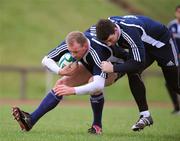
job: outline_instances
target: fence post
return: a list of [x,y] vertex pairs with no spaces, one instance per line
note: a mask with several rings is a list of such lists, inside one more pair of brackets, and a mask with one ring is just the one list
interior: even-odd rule
[[52,88],[53,84],[52,85],[53,79],[53,74],[51,73],[47,70],[45,71],[46,73],[46,85],[45,83],[46,87],[46,93],[49,92],[50,89]]
[[20,83],[20,99],[26,99],[27,98],[26,95],[27,79],[27,71],[23,69],[23,70],[20,71],[21,78]]

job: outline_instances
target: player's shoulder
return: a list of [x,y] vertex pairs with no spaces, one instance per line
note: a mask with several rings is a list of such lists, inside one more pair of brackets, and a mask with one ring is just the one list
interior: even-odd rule
[[48,54],[48,57],[54,59],[52,60],[58,61],[61,56],[66,52],[68,52],[67,43],[66,45],[65,41],[62,42],[57,46],[51,50]]
[[178,24],[177,20],[175,19],[171,21],[170,21],[167,26],[169,28]]
[[[107,54],[111,52],[111,50],[108,46],[97,39],[95,35],[94,37],[94,34],[90,34],[93,33],[88,31],[90,30],[88,30],[85,32],[84,33],[88,40],[90,49],[89,48],[89,53],[95,52],[99,55],[100,54]],[[94,30],[95,25],[94,27],[93,25],[91,30]]]
[[130,22],[134,20],[139,20],[137,19],[144,17],[140,15],[126,15],[124,16],[111,16],[107,19],[111,20],[111,21],[116,23],[121,22]]
[[[142,27],[145,25],[142,23],[142,19],[140,19],[139,20],[140,16],[132,15],[128,15],[124,16],[113,16],[109,17],[109,21],[110,20],[117,25],[122,29],[125,31],[127,30],[127,33],[129,29],[131,33],[131,30],[135,29],[140,26]],[[140,17],[142,18],[142,16]]]
[[108,51],[110,50],[108,46],[102,42],[100,41],[96,38],[91,38],[90,41],[90,46],[94,49],[101,52]]
[[[107,46],[105,44],[99,41],[98,40],[96,37],[95,31],[93,30],[96,30],[94,26],[92,26],[92,27],[85,31],[84,34],[88,40],[89,44],[94,48],[99,47],[99,48],[103,46]],[[94,33],[93,35],[91,31],[92,31],[92,29]]]
[[55,48],[67,48],[67,44],[66,44],[65,40],[61,42],[60,42],[58,46]]
[[97,26],[93,25],[85,31],[84,34],[89,37],[96,37],[96,27]]
[[109,20],[114,23],[117,24],[125,20],[125,18],[124,20],[122,16],[111,16],[107,18],[109,19],[107,20]]
[[104,56],[109,56],[113,53],[112,52],[111,48],[97,40],[96,38],[92,38],[90,43],[89,54],[90,52],[91,56],[95,56],[93,55],[97,54],[95,55],[101,57],[99,58],[104,58]]

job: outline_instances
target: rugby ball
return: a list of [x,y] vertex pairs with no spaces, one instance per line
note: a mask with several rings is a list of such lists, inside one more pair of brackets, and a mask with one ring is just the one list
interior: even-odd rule
[[62,56],[61,57],[59,61],[58,60],[58,65],[61,69],[73,62],[75,62],[75,60],[71,55],[70,53],[66,53]]

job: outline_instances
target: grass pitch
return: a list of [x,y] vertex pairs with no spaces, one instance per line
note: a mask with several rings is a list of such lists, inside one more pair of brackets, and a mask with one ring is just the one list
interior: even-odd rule
[[[103,117],[103,134],[98,136],[88,134],[87,130],[91,124],[92,117],[91,110],[89,105],[85,106],[65,106],[61,105],[43,117],[34,127],[30,132],[22,132],[19,130],[19,126],[13,119],[11,115],[11,110],[10,106],[0,106],[0,141],[22,141],[26,140],[31,141],[180,141],[180,116],[170,115],[170,109],[158,108],[150,108],[154,119],[154,125],[150,127],[146,127],[144,131],[138,132],[133,132],[130,128],[135,121],[137,120],[138,116],[136,108],[132,107],[119,106],[119,107],[105,105]],[[26,111],[33,111],[35,108],[35,106],[20,106]]]

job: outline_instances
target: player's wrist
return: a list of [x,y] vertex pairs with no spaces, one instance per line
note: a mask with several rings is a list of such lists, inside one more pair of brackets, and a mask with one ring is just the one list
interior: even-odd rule
[[119,72],[119,68],[118,64],[114,64],[113,67],[113,72],[118,73]]
[[60,68],[58,72],[58,75],[63,76],[67,75],[65,69],[64,71],[64,67],[63,69]]
[[58,75],[62,75],[62,73],[61,69],[59,69],[58,74]]
[[72,87],[71,90],[72,95],[76,95],[75,87]]

